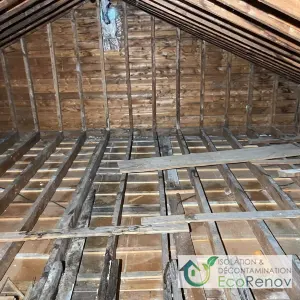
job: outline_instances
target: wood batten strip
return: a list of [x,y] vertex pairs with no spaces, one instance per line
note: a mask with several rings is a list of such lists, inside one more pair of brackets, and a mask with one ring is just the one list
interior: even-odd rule
[[9,74],[8,70],[7,65],[6,57],[3,51],[3,50],[0,49],[0,56],[3,74],[6,91],[7,95],[7,99],[9,104],[11,118],[12,124],[13,129],[17,131],[18,129],[16,109],[13,97],[12,91]]
[[61,102],[59,88],[58,78],[56,64],[55,52],[55,48],[53,40],[52,27],[51,23],[47,24],[47,30],[49,46],[51,63],[53,82],[55,94],[56,104],[58,123],[58,127],[59,131],[63,131],[62,111],[61,106]]
[[0,176],[2,176],[8,169],[14,165],[16,161],[20,159],[27,151],[29,151],[32,146],[36,143],[37,143],[40,138],[40,133],[38,132],[39,133],[34,133],[29,135],[29,137],[18,146],[13,152],[2,159],[0,161]]
[[246,127],[247,131],[251,128],[252,124],[252,118],[253,100],[254,82],[255,65],[252,63],[251,62],[249,68],[250,68],[249,72],[248,87],[247,97],[246,116]]
[[28,52],[27,47],[26,40],[25,42],[25,37],[22,37],[20,40],[22,54],[24,63],[25,71],[27,82],[31,107],[33,120],[35,132],[36,131],[37,133],[40,129],[36,101],[34,91],[34,87],[31,73],[30,69]]
[[[214,221],[212,222],[235,221],[262,220],[268,220],[289,219],[300,218],[300,211],[292,210],[282,210],[278,211],[264,211],[242,212],[214,213],[183,215],[184,214],[177,215],[172,213],[172,216],[162,217],[161,216],[155,217],[146,217],[142,218],[141,223],[142,225],[155,224],[163,224],[186,223],[196,223],[207,222]],[[176,202],[180,203],[179,201]]]
[[[75,238],[77,239],[72,239],[66,255],[64,272],[59,283],[57,295],[55,299],[58,300],[71,300],[77,277],[81,261],[86,240],[86,238]],[[81,214],[78,220],[77,228],[79,229],[88,227],[90,222],[95,196],[94,192],[91,192],[86,200],[83,205]],[[53,286],[56,286],[55,282]]]
[[123,20],[124,43],[125,64],[126,70],[126,76],[127,96],[128,100],[129,120],[129,125],[132,130],[134,125],[133,118],[132,96],[131,89],[130,68],[129,52],[128,37],[128,20],[127,9],[127,5],[123,0],[122,4],[124,17]]
[[204,127],[204,113],[205,93],[205,79],[206,59],[206,42],[203,40],[201,40],[201,50],[200,55],[201,55],[200,59],[201,63],[200,68],[200,126],[201,128]]
[[[290,210],[298,210],[298,208],[294,201],[284,192],[271,176],[269,176],[261,166],[254,165],[250,162],[245,163],[255,178],[256,177],[260,184],[269,194],[275,201],[281,209]],[[234,149],[243,149],[243,146],[241,144],[233,135],[228,129],[224,128],[223,132],[225,137],[230,144]],[[293,224],[300,230],[300,220],[292,220]]]
[[[173,235],[175,243],[176,255],[196,255],[192,240],[190,233],[175,233]],[[168,195],[170,210],[173,217],[173,214],[175,218],[177,218],[184,215],[185,213],[181,199],[180,194],[175,195]],[[181,187],[176,168],[171,170],[164,171],[166,185],[166,189],[169,190],[176,189],[180,190]],[[169,138],[162,136],[159,139],[160,150],[163,156],[173,155],[172,146]],[[203,300],[206,299],[203,289],[193,289],[192,293],[195,299]],[[173,286],[173,291],[178,290],[178,286]],[[143,218],[142,222],[149,220],[147,218]],[[164,219],[168,217],[162,216],[158,217]],[[186,293],[186,290],[183,291]]]
[[225,103],[224,122],[224,126],[227,127],[229,126],[229,118],[228,113],[230,106],[230,99],[231,81],[231,77],[232,59],[232,54],[229,52],[227,52],[227,56],[226,75],[226,82],[225,99]]
[[152,130],[156,132],[157,124],[157,115],[156,103],[157,99],[156,90],[156,50],[155,31],[155,17],[152,16],[151,19],[151,53],[152,73]]
[[180,91],[181,83],[181,70],[180,66],[181,56],[181,32],[179,28],[176,28],[176,100],[175,98],[176,104],[176,128],[179,129],[180,129],[180,122],[181,114],[180,107],[181,109],[180,102],[181,102],[180,99],[181,95]]
[[29,181],[36,173],[43,164],[50,156],[63,139],[63,134],[59,133],[54,140],[47,145],[32,162],[30,162],[27,166],[21,173],[21,174],[16,177],[12,183],[8,185],[5,189],[0,195],[0,215],[4,212],[8,206],[25,186]]
[[33,232],[4,232],[0,233],[0,242],[20,242],[42,240],[65,239],[95,237],[107,237],[111,236],[132,235],[143,235],[162,234],[184,232],[190,232],[187,224],[173,224],[169,225],[163,224],[155,224],[153,225],[143,225],[121,226],[104,226],[92,228],[65,229],[56,229],[47,231]]
[[[45,187],[42,192],[31,206],[29,210],[24,218],[18,226],[17,230],[22,231],[27,231],[32,230],[41,215],[54,194],[57,188],[61,183],[63,179],[67,173],[73,162],[80,150],[86,138],[86,134],[82,133],[79,137],[74,145],[62,162],[60,166],[57,170],[53,175]],[[24,243],[6,243],[0,250],[0,280],[2,278],[9,267],[13,261],[15,257],[20,250]]]
[[[57,226],[58,230],[67,230],[70,228],[74,228],[77,224],[77,222],[81,212],[83,204],[87,197],[92,187],[93,181],[95,177],[101,161],[104,155],[105,150],[109,140],[110,132],[106,131],[105,135],[104,140],[100,141],[96,147],[86,168],[85,172],[80,181],[74,193],[71,201],[67,207],[62,217]],[[53,263],[58,260],[65,258],[67,252],[68,244],[68,240],[63,240],[59,239],[55,241],[49,258],[44,269],[41,277],[34,287],[32,291],[29,300],[37,300],[44,286],[48,276],[50,270]]]
[[103,37],[102,24],[101,19],[102,21],[101,13],[101,9],[100,0],[96,0],[97,6],[96,8],[97,10],[98,27],[99,33],[99,43],[100,59],[101,75],[102,89],[104,104],[104,108],[105,122],[106,130],[110,130],[109,108],[108,104],[107,87],[106,79],[105,60],[105,56],[103,44]]
[[[268,255],[285,255],[285,253],[264,221],[248,221],[248,223],[253,232],[262,248],[263,252]],[[241,185],[238,181],[235,176],[230,169],[227,164],[221,164],[217,165],[218,169],[236,200],[240,207],[244,211],[255,212],[256,209],[251,200],[246,193]],[[209,152],[218,152],[215,146],[209,137],[204,130],[200,130],[200,135],[201,139]],[[295,283],[291,289],[285,289],[286,293],[293,299],[298,297],[296,296],[300,291],[300,286],[299,277],[295,279]],[[295,266],[293,266],[295,272],[298,272],[298,268]],[[224,132],[229,132],[228,129],[224,128]]]
[[[98,296],[98,300],[103,300],[117,298],[116,291],[115,289],[111,290],[109,288],[113,283],[116,287],[120,278],[119,269],[116,257],[116,253],[118,242],[118,236],[110,236],[107,242],[100,282],[99,281]],[[121,175],[118,193],[117,194],[113,213],[112,222],[112,226],[117,226],[121,225],[122,214],[123,210],[124,201],[128,175],[127,173]],[[130,161],[132,148],[133,140],[133,130],[130,130],[130,134],[125,159]],[[115,265],[115,267],[111,268],[112,265]]]
[[274,126],[276,121],[275,119],[276,115],[276,107],[277,97],[278,91],[279,77],[278,75],[274,75],[273,84],[272,98],[271,109],[271,113],[270,118],[271,116],[270,123],[270,127]]
[[14,131],[4,137],[0,143],[0,155],[2,154],[12,146],[15,142],[19,140],[19,133]]
[[[200,211],[204,213],[213,213],[211,208],[202,184],[200,178],[198,171],[195,167],[191,167],[187,169],[189,178],[194,188],[196,193],[196,197],[198,205]],[[220,234],[218,226],[216,222],[205,222],[208,238],[214,254],[222,255],[226,255],[227,253]],[[253,300],[252,292],[248,289],[244,289],[243,291],[239,291],[235,289],[224,289],[225,294],[228,299]],[[177,138],[182,154],[186,155],[190,153],[188,146],[181,131],[182,130],[177,130]]]
[[76,60],[76,70],[77,78],[78,92],[80,103],[80,107],[81,127],[82,131],[86,131],[87,127],[86,126],[86,120],[85,107],[84,100],[83,81],[82,72],[80,56],[80,51],[78,43],[78,34],[77,25],[76,14],[77,14],[76,10],[72,10],[71,17],[71,22],[73,34],[74,47],[74,51]]
[[[167,201],[165,187],[165,183],[164,176],[163,172],[160,170],[157,172],[158,176],[158,180],[160,211],[160,215],[165,217],[168,213],[167,208]],[[168,234],[162,234],[161,236],[162,254],[162,271],[165,275],[167,269],[170,262],[170,242]],[[163,296],[164,300],[172,299],[172,288],[169,280],[164,281],[164,292]],[[153,133],[153,134],[155,149],[156,156],[159,157],[161,156],[160,151],[160,147],[158,137],[156,132]]]

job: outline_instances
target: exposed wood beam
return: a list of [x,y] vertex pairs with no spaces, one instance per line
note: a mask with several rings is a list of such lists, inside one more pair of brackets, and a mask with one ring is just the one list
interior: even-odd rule
[[[117,250],[118,238],[117,236],[110,236],[107,242],[102,271],[98,291],[98,300],[105,300],[109,291],[110,281],[117,279],[114,272],[118,271],[118,268],[111,269],[110,267],[112,263],[117,265],[116,250]],[[119,190],[116,197],[115,206],[112,219],[112,226],[120,226],[121,223],[124,201],[128,175],[127,173],[121,175],[119,187]],[[130,133],[125,159],[130,161],[132,148],[133,140],[133,128]]]
[[20,40],[21,48],[24,64],[28,87],[29,92],[29,96],[33,118],[34,128],[37,133],[40,129],[36,101],[34,92],[34,88],[30,69],[28,53],[26,42],[24,37],[23,36]]
[[290,137],[287,136],[287,137],[276,138],[272,137],[263,137],[253,138],[248,140],[249,145],[253,145],[272,144],[285,144],[289,143],[300,142],[300,136]]
[[201,128],[204,127],[204,113],[205,93],[205,79],[206,59],[206,42],[203,40],[201,40],[201,49],[200,56],[201,54],[200,61],[201,62],[200,69],[200,126]]
[[300,211],[292,210],[277,210],[273,211],[263,211],[241,212],[212,213],[195,214],[187,215],[174,215],[163,217],[164,216],[152,217],[146,217],[142,218],[141,224],[144,225],[152,224],[189,223],[210,222],[237,221],[260,220],[268,220],[289,219],[300,218]]
[[[203,187],[201,181],[198,171],[195,167],[191,167],[187,169],[190,180],[194,188],[196,193],[196,197],[198,205],[200,211],[204,213],[213,213]],[[228,255],[224,246],[222,238],[220,234],[218,226],[216,222],[206,222],[205,224],[208,237],[211,246],[214,254],[219,255]],[[227,299],[231,299],[252,300],[254,299],[250,290],[248,289],[239,290],[233,289],[224,289],[224,292],[227,298]],[[187,155],[190,153],[188,146],[181,131],[182,130],[177,130],[177,138],[182,154]]]
[[7,61],[4,53],[3,50],[0,49],[0,56],[2,67],[3,74],[6,91],[7,95],[7,99],[9,104],[11,118],[12,124],[13,129],[17,131],[18,129],[17,118],[16,109],[12,93],[12,88],[11,86],[9,74],[7,66]]
[[58,76],[57,72],[56,63],[55,50],[55,46],[53,40],[52,26],[50,22],[48,25],[47,23],[47,30],[49,46],[51,63],[53,82],[55,94],[56,104],[58,123],[58,127],[59,131],[63,131],[62,111],[61,106],[61,102],[59,88]]
[[[256,209],[252,202],[226,163],[218,165],[218,169],[236,200],[242,210],[251,212],[255,212]],[[263,250],[265,254],[270,255],[286,255],[282,249],[264,221],[247,221],[250,227],[255,235]],[[217,150],[215,146],[208,135],[206,134],[204,130],[200,130],[200,136],[202,140],[208,151],[217,152]],[[286,292],[292,299],[297,297],[296,295],[300,293],[300,288],[299,275],[295,281],[292,289],[285,289]],[[298,267],[297,269],[294,264],[293,266],[294,272],[298,272]],[[224,132],[229,132],[229,130],[224,127]]]
[[288,144],[286,145],[276,145],[257,148],[249,148],[234,150],[226,150],[216,153],[195,153],[186,155],[181,157],[173,156],[167,159],[158,157],[152,158],[137,159],[129,161],[118,161],[121,173],[145,172],[178,168],[182,168],[198,166],[205,166],[229,163],[238,163],[250,161],[254,161],[258,159],[268,159],[299,156],[300,148],[292,144]]
[[12,146],[15,142],[19,140],[19,136],[18,132],[13,131],[4,137],[0,143],[0,155],[2,154]]
[[[76,226],[79,216],[81,212],[82,206],[88,195],[92,187],[93,181],[95,177],[101,161],[104,155],[105,150],[109,140],[110,132],[107,130],[103,141],[102,139],[95,148],[84,174],[81,179],[72,198],[63,215],[57,226],[58,230],[67,230]],[[52,265],[55,261],[60,260],[65,257],[68,245],[68,240],[64,240],[58,239],[54,244],[49,258],[46,264],[40,279],[36,284],[33,289],[30,296],[29,300],[35,300],[39,299],[39,296],[42,291]]]
[[271,109],[271,114],[270,125],[271,127],[275,125],[276,109],[277,96],[278,90],[279,77],[278,75],[274,75],[273,84],[272,98]]
[[[67,173],[73,162],[80,150],[86,138],[86,134],[82,133],[77,140],[72,148],[61,163],[60,167],[56,171],[46,185],[42,192],[31,206],[28,212],[19,225],[17,229],[19,231],[28,231],[32,230],[41,215],[54,194],[57,188],[61,183],[63,179]],[[7,243],[1,248],[0,253],[0,280],[4,276],[7,270],[13,261],[15,257],[20,250],[24,243]]]
[[54,140],[52,141],[37,155],[33,161],[29,163],[25,169],[16,177],[12,183],[8,185],[5,189],[0,195],[0,214],[2,214],[14,199],[36,173],[43,164],[50,156],[63,139],[63,134],[61,133],[56,136]]
[[77,25],[76,14],[77,14],[76,10],[72,10],[71,17],[71,22],[73,34],[74,48],[75,55],[76,61],[76,70],[77,78],[78,92],[80,103],[80,107],[81,127],[82,131],[86,131],[87,127],[86,124],[86,120],[85,107],[84,100],[83,81],[82,72],[80,56],[80,51],[78,43],[78,36]]
[[227,127],[229,126],[229,118],[228,113],[230,105],[230,99],[231,81],[231,72],[232,58],[232,54],[229,52],[227,52],[227,56],[226,75],[226,82],[225,99],[225,103],[224,122],[224,126]]
[[181,32],[179,28],[176,28],[176,100],[175,98],[176,104],[176,128],[179,129],[180,129],[180,125],[181,113],[180,109],[181,107],[180,102],[181,92],[180,94],[181,84],[181,69],[180,65],[181,57]]
[[295,92],[296,94],[296,98],[297,104],[295,114],[294,120],[295,124],[295,130],[298,135],[300,132],[300,86],[299,84],[296,88]]
[[155,33],[155,17],[151,16],[151,52],[152,72],[152,128],[155,132],[157,127],[156,102],[157,97],[156,92],[156,43],[155,38],[156,40]]
[[255,65],[252,63],[250,63],[249,69],[250,68],[249,72],[248,89],[247,97],[246,116],[246,125],[247,129],[252,127],[252,118],[253,100],[254,82]]
[[179,223],[181,224],[174,224],[168,225],[164,224],[148,225],[117,226],[104,226],[92,228],[80,228],[65,230],[67,229],[57,229],[45,231],[33,232],[0,232],[0,242],[20,242],[42,240],[65,239],[79,238],[96,237],[102,236],[103,237],[126,235],[133,235],[156,234],[172,233],[183,232],[189,232],[189,228],[187,224]]
[[295,169],[279,170],[278,173],[279,177],[287,177],[289,178],[298,177],[299,179],[300,175],[300,169],[298,168],[299,169]]
[[14,165],[16,161],[20,159],[26,152],[30,150],[30,149],[40,138],[40,133],[32,133],[34,134],[30,134],[28,138],[23,142],[10,154],[0,160],[0,176],[2,176],[8,169]]
[[[56,300],[66,300],[71,299],[76,282],[80,265],[82,260],[83,251],[85,246],[86,240],[85,238],[79,238],[77,239],[72,239],[66,255],[65,265],[65,269],[60,281],[59,284]],[[92,210],[95,198],[94,192],[89,195],[87,199],[83,205],[81,214],[78,220],[77,228],[87,228],[90,222]]]
[[97,6],[96,5],[97,13],[98,24],[99,36],[99,41],[100,59],[101,75],[102,89],[104,105],[104,113],[106,130],[110,129],[109,108],[108,104],[107,87],[106,81],[105,60],[105,56],[103,42],[103,37],[102,24],[101,19],[102,21],[101,13],[101,9],[100,0],[96,0]]

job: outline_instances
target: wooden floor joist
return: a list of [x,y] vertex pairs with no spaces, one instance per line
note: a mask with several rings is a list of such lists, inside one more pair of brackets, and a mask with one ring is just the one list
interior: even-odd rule
[[0,143],[0,155],[2,154],[12,146],[15,142],[19,140],[19,133],[14,131],[10,133],[3,138]]
[[[27,231],[32,230],[36,223],[54,194],[57,188],[60,184],[67,173],[69,169],[85,141],[86,135],[85,133],[82,133],[75,143],[75,144],[61,163],[61,165],[53,175],[41,193],[32,205],[24,218],[18,226],[17,230],[22,231]],[[23,243],[6,243],[0,250],[0,278],[2,278],[15,257],[22,247]]]
[[0,159],[0,176],[2,176],[9,168],[13,166],[15,162],[21,158],[35,143],[37,143],[40,138],[40,133],[38,132],[39,133],[34,133],[29,135],[29,136],[25,141],[21,142],[19,146],[10,154],[8,155],[4,158]]
[[27,167],[21,172],[21,174],[16,177],[12,183],[8,185],[5,189],[0,195],[0,214],[2,214],[8,206],[14,199],[18,195],[21,190],[29,181],[36,173],[43,164],[50,156],[63,139],[63,135],[64,134],[60,133],[56,135],[55,139],[48,144],[39,154],[33,161],[29,163]]
[[276,145],[257,148],[230,150],[214,153],[204,153],[190,154],[179,157],[175,156],[167,158],[153,158],[137,159],[129,161],[120,161],[118,164],[122,173],[129,173],[151,171],[163,170],[177,168],[184,168],[198,166],[204,166],[233,163],[238,163],[250,161],[254,161],[258,159],[268,159],[290,157],[300,155],[300,148],[292,144],[286,145]]
[[[67,207],[57,227],[57,228],[62,229],[67,229],[75,227],[81,212],[82,206],[88,195],[92,186],[93,181],[95,177],[101,161],[103,157],[110,135],[109,131],[106,131],[104,139],[99,142],[96,147],[85,171],[85,172],[80,181],[73,196],[71,201]],[[50,256],[47,262],[42,275],[40,279],[36,284],[33,289],[29,298],[31,300],[35,300],[39,299],[40,294],[43,289],[45,283],[50,269],[52,265],[55,261],[60,260],[65,257],[68,246],[68,240],[64,239],[65,240],[58,239],[55,243]]]

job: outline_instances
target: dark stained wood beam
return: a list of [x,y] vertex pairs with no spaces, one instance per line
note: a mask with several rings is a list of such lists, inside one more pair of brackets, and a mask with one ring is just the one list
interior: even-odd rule
[[176,99],[175,97],[176,105],[176,128],[179,129],[180,129],[181,110],[180,111],[181,105],[181,100],[180,102],[181,92],[180,94],[181,88],[181,70],[180,66],[181,56],[181,32],[179,28],[176,28]]
[[254,83],[254,79],[255,67],[253,63],[250,63],[249,69],[250,68],[249,72],[248,89],[247,97],[246,116],[246,125],[247,131],[252,125],[252,117],[253,101]]
[[36,173],[43,164],[50,156],[54,152],[56,148],[63,139],[63,134],[61,133],[56,136],[54,140],[49,143],[36,157],[33,161],[29,163],[25,169],[16,177],[12,183],[10,183],[0,195],[0,214],[2,214],[14,199]]
[[2,66],[4,81],[7,95],[7,99],[9,104],[10,111],[12,124],[13,129],[17,131],[18,130],[17,119],[16,108],[15,106],[13,97],[12,92],[10,80],[9,73],[7,66],[7,64],[6,57],[4,53],[0,48],[0,57]]
[[206,59],[206,42],[203,40],[201,40],[201,49],[200,56],[201,54],[200,61],[200,105],[200,126],[201,128],[204,127],[204,113],[205,91],[205,79]]
[[225,103],[224,122],[224,126],[227,127],[229,126],[229,118],[228,113],[230,105],[230,99],[231,81],[231,72],[232,58],[232,54],[229,52],[227,52],[227,56],[226,75],[226,82],[225,99]]
[[[81,179],[74,193],[71,201],[64,212],[63,216],[59,222],[57,227],[58,229],[67,230],[70,228],[75,228],[82,209],[83,204],[92,188],[93,181],[95,177],[101,161],[104,155],[105,150],[109,140],[110,133],[108,130],[105,135],[104,140],[101,140],[96,147],[86,169],[84,174]],[[47,280],[48,274],[54,262],[64,259],[66,255],[69,243],[67,239],[59,239],[55,241],[49,258],[46,264],[40,279],[36,284],[33,289],[29,298],[31,300],[37,300]]]
[[40,133],[32,133],[34,134],[30,134],[28,138],[24,141],[10,154],[0,160],[0,176],[2,176],[8,169],[14,165],[16,161],[20,159],[27,151],[29,151],[32,146],[36,143],[37,143],[40,138]]
[[34,127],[35,131],[39,131],[40,129],[36,101],[34,91],[34,87],[33,83],[30,69],[28,52],[26,42],[24,37],[23,36],[20,40],[21,48],[24,64],[28,87],[29,92],[29,96],[31,107],[33,119]]
[[[72,148],[66,156],[57,170],[53,175],[41,193],[32,205],[26,215],[18,226],[17,230],[22,231],[28,231],[32,230],[38,220],[39,217],[43,212],[46,207],[54,194],[57,188],[61,183],[63,179],[67,173],[73,162],[80,150],[86,138],[86,134],[82,133],[77,140]],[[1,248],[0,253],[0,279],[2,279],[15,257],[22,247],[24,243],[7,243]]]
[[15,142],[19,140],[19,133],[14,131],[10,133],[3,138],[0,143],[0,155],[2,154],[12,146]]
[[153,131],[156,131],[157,125],[157,118],[156,111],[157,113],[156,104],[156,97],[157,99],[156,90],[156,50],[155,31],[155,17],[152,16],[151,19],[151,53],[152,73],[152,127]]

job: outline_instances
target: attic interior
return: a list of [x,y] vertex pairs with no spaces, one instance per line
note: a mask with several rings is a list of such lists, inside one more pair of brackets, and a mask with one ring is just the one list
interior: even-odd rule
[[[298,300],[300,291],[300,239],[299,232],[300,178],[300,148],[300,67],[300,6],[298,0],[273,1],[223,0],[128,0],[124,1],[40,0],[1,0],[0,5],[0,220],[0,299],[60,300],[73,299],[146,299],[183,299],[262,299]],[[293,283],[292,288],[223,288],[179,289],[177,282],[178,255],[223,255],[292,255]],[[144,160],[135,171],[122,171],[121,163],[134,163],[136,159],[159,158],[161,163]],[[213,162],[186,161],[189,154],[197,154],[207,160],[214,156]],[[172,156],[175,164],[163,168],[171,159],[164,156]],[[226,155],[231,149],[230,160],[220,159]],[[184,221],[171,223],[172,216]]]

